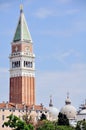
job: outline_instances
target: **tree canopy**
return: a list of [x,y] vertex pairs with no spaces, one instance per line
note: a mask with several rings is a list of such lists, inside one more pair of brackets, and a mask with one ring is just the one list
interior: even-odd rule
[[76,130],[82,130],[80,129],[85,130],[86,130],[86,123],[85,119],[81,121],[78,121],[77,123]]
[[16,116],[12,114],[6,118],[8,118],[8,121],[3,124],[7,127],[13,128],[15,130],[34,130],[33,126],[30,124],[25,124],[27,123],[23,120],[22,120]]
[[65,125],[69,126],[69,120],[65,114],[63,114],[60,112],[58,116],[58,125]]
[[86,122],[85,120],[81,121],[78,122],[76,128],[74,128],[69,125],[69,121],[67,117],[65,117],[67,116],[61,113],[59,113],[58,120],[59,121],[54,121],[54,122],[47,120],[45,116],[43,114],[41,118],[43,119],[39,120],[37,124],[33,126],[30,122],[29,120],[29,122],[25,120],[22,120],[18,117],[12,114],[7,117],[8,119],[8,121],[6,122],[4,122],[4,126],[12,128],[14,130],[81,130],[82,127],[84,129],[82,130],[86,130]]
[[37,128],[35,129],[38,130],[56,130],[55,124],[54,123],[50,121],[45,120],[41,122],[40,122]]

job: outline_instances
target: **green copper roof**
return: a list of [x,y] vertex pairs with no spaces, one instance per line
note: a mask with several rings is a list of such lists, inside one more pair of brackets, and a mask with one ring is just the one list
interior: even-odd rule
[[13,42],[19,41],[23,41],[32,42],[31,36],[29,31],[28,28],[25,18],[22,8],[20,11],[20,15],[17,27],[14,37]]

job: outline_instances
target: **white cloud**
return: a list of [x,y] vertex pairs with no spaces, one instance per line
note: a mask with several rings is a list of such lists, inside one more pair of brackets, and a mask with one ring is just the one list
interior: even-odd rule
[[8,68],[0,68],[0,102],[4,101],[8,101],[9,91],[9,86],[8,88],[9,84],[9,75]]
[[75,58],[79,59],[77,58],[80,58],[80,56],[79,52],[74,51],[76,50],[71,49],[70,50],[60,53],[57,57],[57,59],[63,63],[67,63],[64,61],[68,58],[72,58],[70,57],[73,56],[73,60]]
[[79,10],[77,9],[72,9],[66,10],[68,9],[62,10],[57,9],[59,8],[55,9],[50,8],[52,9],[46,8],[40,8],[36,11],[35,15],[36,17],[41,18],[53,17],[57,17],[58,16],[59,17],[60,16],[73,15],[79,13]]
[[8,68],[0,68],[0,73],[7,73],[8,72]]
[[38,18],[45,18],[49,16],[53,16],[54,13],[53,10],[48,9],[44,8],[40,8],[35,14]]
[[65,51],[59,50],[58,52],[58,50],[54,52],[52,52],[48,55],[43,55],[43,57],[39,57],[39,60],[43,62],[44,60],[44,62],[47,61],[51,61],[52,58],[54,62],[57,62],[58,60],[58,64],[60,61],[60,63],[65,65],[68,66],[69,66],[69,60],[70,58],[73,63],[73,60],[78,59],[76,60],[80,59],[81,55],[80,52],[77,51],[72,49],[68,49],[70,50],[63,50]]
[[[38,102],[43,101],[44,101],[45,104],[48,105],[48,98],[52,93],[53,97],[55,100],[54,104],[57,106],[61,107],[64,102],[66,93],[69,92],[72,98],[72,104],[75,104],[77,107],[81,102],[82,99],[83,101],[86,97],[86,77],[85,79],[86,75],[86,64],[73,64],[70,69],[70,70],[65,71],[49,72],[39,72],[37,75],[37,98]],[[40,93],[44,94],[42,95],[42,97]]]
[[6,10],[6,12],[8,8],[9,9],[11,5],[11,3],[6,3],[2,2],[4,3],[0,4],[0,10]]
[[78,14],[80,10],[78,9],[70,9],[65,11],[65,15],[69,15]]
[[[0,0],[0,10],[6,12],[12,7],[12,4],[15,8],[17,6],[13,5],[16,3],[16,5],[18,5],[18,1],[16,0]],[[20,5],[20,2],[19,3]]]
[[12,28],[10,30],[10,25],[9,28],[1,31],[0,34],[1,35],[7,36],[11,36],[11,38],[14,33],[14,30],[16,29]]
[[[68,28],[64,29],[65,28],[61,29],[63,28],[59,29],[57,27],[57,30],[55,29],[48,30],[50,29],[47,30],[47,29],[44,31],[39,33],[42,34],[56,37],[70,37],[74,36],[79,33],[86,32],[86,20],[81,20],[83,21],[79,20],[77,21],[70,22],[70,26]],[[61,26],[61,25],[60,24],[60,26]]]
[[74,25],[76,30],[76,32],[81,32],[85,31],[86,33],[86,19],[81,19],[83,20],[75,21]]
[[55,37],[71,37],[73,35],[75,35],[73,34],[77,31],[75,29],[71,28],[67,29],[56,29],[58,30],[54,29],[50,29],[52,30],[48,29],[47,31],[47,29],[39,33],[41,34]]

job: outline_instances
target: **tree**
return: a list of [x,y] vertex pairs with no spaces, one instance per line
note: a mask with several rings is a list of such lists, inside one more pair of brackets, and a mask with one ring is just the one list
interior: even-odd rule
[[74,130],[76,129],[70,126],[66,126],[62,125],[64,126],[60,125],[57,125],[56,130]]
[[36,130],[74,130],[76,129],[70,126],[58,125],[56,125],[56,122],[46,121],[48,120],[44,120],[40,122],[40,123],[36,128]]
[[36,130],[56,130],[56,127],[54,123],[50,121],[44,120],[42,121],[41,121],[39,125],[38,126],[37,128],[36,126]]
[[80,129],[85,130],[86,130],[86,122],[84,118],[82,121],[78,121],[77,123],[76,130],[82,130]]
[[16,116],[12,114],[6,118],[8,118],[8,121],[6,122],[4,122],[4,124],[7,128],[9,126],[11,128],[15,130],[34,130],[33,126],[30,124],[25,124],[27,123]]
[[65,114],[63,114],[60,112],[58,116],[58,125],[65,125],[69,126],[69,120]]

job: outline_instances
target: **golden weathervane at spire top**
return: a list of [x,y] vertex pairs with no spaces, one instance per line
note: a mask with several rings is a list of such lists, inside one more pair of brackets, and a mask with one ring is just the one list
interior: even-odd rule
[[23,10],[23,5],[21,3],[20,8],[20,12],[24,11]]

